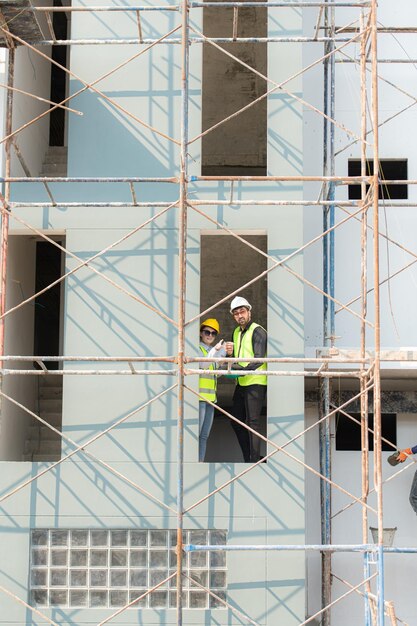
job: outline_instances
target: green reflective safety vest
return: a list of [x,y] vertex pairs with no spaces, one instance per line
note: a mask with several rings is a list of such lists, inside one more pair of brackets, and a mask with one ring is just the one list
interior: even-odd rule
[[[239,357],[244,357],[253,358],[254,355],[252,339],[254,330],[261,325],[252,322],[248,329],[242,334],[240,327],[237,327],[234,331],[233,335],[234,351],[234,356]],[[267,375],[257,375],[249,374],[244,376],[239,376],[237,379],[237,384],[241,386],[258,385],[267,385]],[[267,369],[266,363],[262,363],[255,371],[263,371]],[[248,363],[246,362],[239,362],[239,365],[245,367]]]
[[[217,380],[215,376],[205,376],[204,374],[199,376],[199,387],[200,401],[207,400],[211,402],[216,402],[217,398],[216,394]],[[209,351],[200,344],[200,349],[204,356],[207,357]],[[207,370],[215,370],[215,363],[211,362]]]

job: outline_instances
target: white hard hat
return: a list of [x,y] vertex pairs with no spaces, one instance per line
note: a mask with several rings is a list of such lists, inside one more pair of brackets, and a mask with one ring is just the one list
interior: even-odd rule
[[248,301],[244,298],[239,296],[236,296],[232,301],[230,305],[230,313],[232,313],[234,309],[235,309],[242,307],[246,307],[249,311],[253,308],[252,307]]

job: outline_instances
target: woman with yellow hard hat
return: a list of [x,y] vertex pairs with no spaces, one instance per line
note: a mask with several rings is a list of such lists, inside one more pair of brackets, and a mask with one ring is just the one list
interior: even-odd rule
[[[199,378],[199,394],[200,398],[199,405],[199,462],[204,461],[206,450],[208,437],[213,423],[214,415],[214,406],[209,402],[216,403],[217,399],[217,377],[213,375],[208,375],[202,374]],[[204,357],[208,358],[225,356],[226,352],[223,346],[224,341],[217,342],[215,346],[213,345],[220,331],[220,327],[218,321],[213,318],[208,318],[203,321],[200,326],[200,341],[199,348]],[[208,371],[217,370],[218,364],[213,362],[207,363],[202,362],[199,367]]]

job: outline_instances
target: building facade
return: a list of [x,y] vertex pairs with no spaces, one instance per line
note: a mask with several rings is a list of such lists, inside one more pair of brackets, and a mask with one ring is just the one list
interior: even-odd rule
[[[5,136],[12,130],[18,149],[7,139],[4,216],[9,207],[1,440],[1,624],[81,623],[143,624],[212,623],[300,624],[305,619],[305,561],[303,552],[252,550],[183,551],[182,608],[177,608],[177,529],[183,527],[185,545],[266,546],[304,544],[303,385],[299,362],[293,365],[294,376],[280,376],[281,362],[272,364],[265,409],[268,461],[250,469],[243,462],[227,416],[217,412],[207,459],[212,462],[198,463],[198,364],[186,360],[198,357],[200,314],[217,315],[222,325],[221,337],[230,338],[233,324],[228,310],[233,293],[241,291],[253,304],[253,317],[268,328],[268,357],[302,357],[304,348],[301,183],[279,184],[265,175],[301,176],[303,166],[301,88],[299,77],[291,85],[291,92],[274,91],[241,117],[202,138],[201,133],[303,68],[300,44],[280,41],[288,33],[302,36],[302,16],[286,8],[278,24],[263,7],[244,9],[236,24],[232,9],[215,9],[224,13],[221,21],[208,9],[193,7],[187,22],[182,6],[173,10],[76,11],[84,6],[75,1],[67,12],[67,33],[56,39],[71,38],[66,57],[58,61],[53,52],[64,46],[20,43],[14,55],[14,88],[60,103],[65,99],[50,90],[51,84],[67,90],[64,117],[50,122],[49,104],[18,92],[5,108]],[[234,381],[219,382],[219,405],[229,412]],[[204,37],[229,38],[236,32],[243,42],[225,44],[226,53],[208,43]],[[45,42],[52,37],[44,13],[36,14]],[[65,33],[58,11],[49,13],[53,32]],[[260,44],[248,41],[253,27]],[[31,179],[9,183],[9,175]],[[65,79],[51,75],[57,67]]]
[[[0,432],[1,510],[0,624],[281,624],[285,626],[414,623],[415,514],[407,502],[414,462],[393,469],[386,461],[392,451],[415,445],[415,262],[414,237],[415,181],[413,157],[415,8],[387,2],[224,2],[136,5],[56,2],[6,4],[2,8],[2,145],[0,349],[2,360]],[[228,308],[236,293],[251,301],[253,319],[268,330],[268,390],[260,427],[264,463],[245,464],[230,423],[235,379],[218,375],[218,402],[204,463],[198,461],[199,328],[206,317],[218,318],[221,338],[229,340],[235,327]],[[370,528],[396,530],[393,553]]]

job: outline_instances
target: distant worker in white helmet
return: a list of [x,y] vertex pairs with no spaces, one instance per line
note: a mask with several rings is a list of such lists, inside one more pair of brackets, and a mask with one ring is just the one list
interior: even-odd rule
[[[233,332],[232,341],[225,343],[226,356],[243,357],[240,361],[232,366],[232,370],[244,370],[249,374],[236,377],[236,387],[234,392],[232,413],[239,421],[253,429],[256,433],[260,432],[260,415],[266,398],[267,376],[261,373],[266,370],[266,363],[251,363],[245,362],[245,358],[265,358],[267,349],[267,332],[263,327],[251,320],[251,305],[245,298],[238,296],[231,301],[230,310],[231,314],[238,325]],[[235,432],[242,451],[245,462],[256,462],[260,460],[260,438],[237,422],[232,421],[232,426]]]

